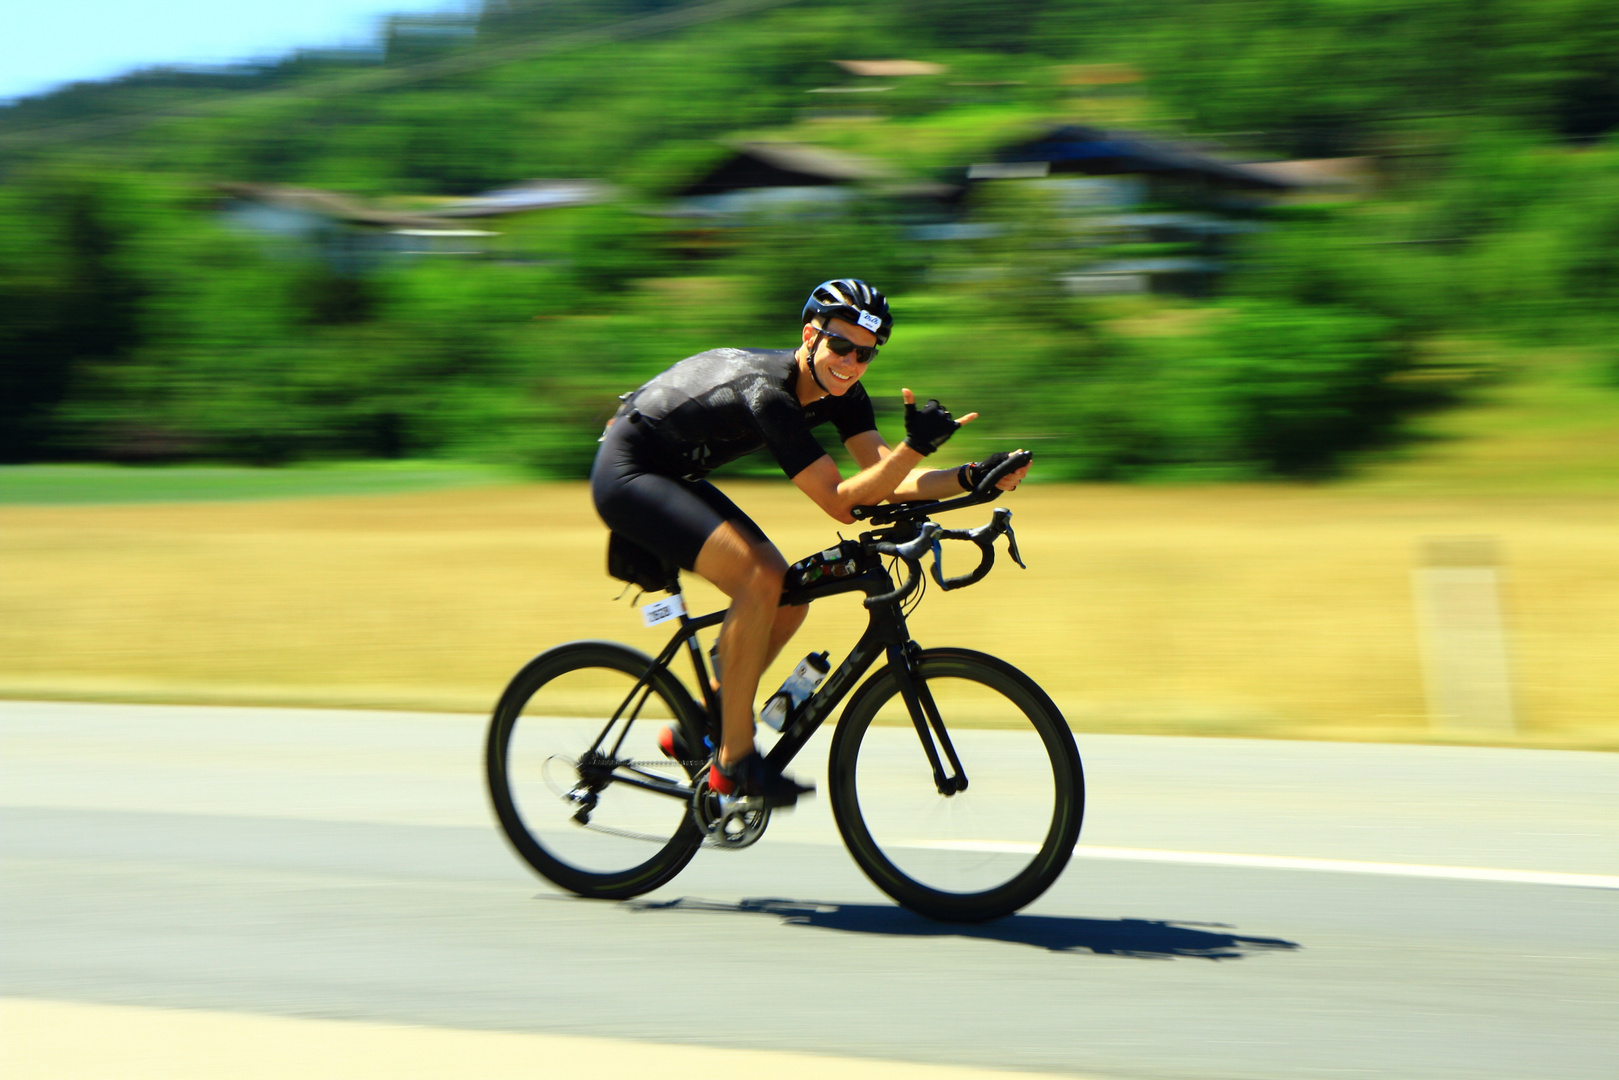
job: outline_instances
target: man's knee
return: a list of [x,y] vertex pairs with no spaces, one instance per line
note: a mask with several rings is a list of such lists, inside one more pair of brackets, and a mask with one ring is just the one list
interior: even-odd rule
[[749,592],[778,598],[784,585],[787,565],[778,551],[771,545],[755,545],[756,558],[748,583]]
[[784,582],[787,566],[779,551],[769,541],[758,541],[747,536],[733,524],[728,522],[718,528],[705,545],[697,560],[696,570],[728,595],[734,597],[744,594],[755,597],[778,596]]

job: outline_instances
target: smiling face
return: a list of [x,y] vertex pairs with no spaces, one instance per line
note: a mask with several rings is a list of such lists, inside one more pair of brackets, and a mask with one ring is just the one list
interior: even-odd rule
[[[825,394],[841,397],[860,380],[869,365],[857,359],[858,350],[851,350],[848,356],[838,356],[830,347],[820,328],[812,323],[804,325],[802,343],[799,353],[801,399],[812,400]],[[861,346],[871,347],[877,345],[875,334],[863,328],[834,318],[826,321],[826,331]],[[809,357],[809,350],[815,343],[818,336],[822,338],[814,356]]]

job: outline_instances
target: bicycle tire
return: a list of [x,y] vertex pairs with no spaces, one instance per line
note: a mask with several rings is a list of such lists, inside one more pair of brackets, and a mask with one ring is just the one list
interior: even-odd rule
[[[610,641],[579,641],[552,648],[528,662],[505,689],[493,713],[486,744],[487,781],[495,813],[510,844],[538,874],[562,889],[588,898],[621,899],[642,894],[667,883],[688,864],[703,841],[686,801],[616,782],[630,767],[616,767],[598,792],[585,825],[575,820],[584,786],[579,769],[580,758],[654,661],[643,653]],[[664,725],[677,722],[689,733],[703,731],[703,713],[677,678],[665,668],[653,672],[615,757],[631,763],[639,774],[689,784],[688,770],[662,756],[655,739]],[[701,745],[700,737],[688,736],[688,745]]]
[[[829,791],[836,822],[853,859],[879,888],[902,905],[926,917],[947,922],[981,922],[1011,914],[1043,894],[1064,871],[1077,841],[1085,808],[1083,770],[1071,731],[1050,698],[1024,673],[997,658],[964,649],[931,649],[920,653],[913,671],[935,700],[969,783],[964,791],[941,796],[890,666],[877,671],[861,686],[839,719],[830,752]],[[964,719],[1039,735],[1037,743],[963,725]]]

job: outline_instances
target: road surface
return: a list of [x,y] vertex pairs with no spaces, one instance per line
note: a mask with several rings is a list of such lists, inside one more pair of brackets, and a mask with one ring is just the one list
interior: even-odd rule
[[[604,1075],[640,1074],[647,1059],[666,1075],[772,1071],[777,1075],[847,1075],[848,1058],[897,1075],[964,1075],[941,1066],[1124,1078],[1602,1078],[1619,1075],[1619,756],[1573,752],[1079,735],[1090,799],[1078,856],[1052,891],[1021,914],[979,928],[932,924],[895,907],[865,879],[838,842],[823,795],[775,824],[760,845],[741,853],[704,852],[667,888],[633,902],[585,902],[558,894],[516,860],[493,825],[481,783],[482,717],[441,715],[0,702],[0,977],[12,1077],[69,1075],[106,1040],[149,1039],[163,1058],[150,1075],[209,1075],[203,1028],[224,1046],[260,1046],[267,1071],[319,1030],[370,1062],[387,1046],[404,1061],[378,1075],[431,1075],[435,1052],[464,1064],[475,1051]],[[803,773],[824,770],[825,735],[805,753]]]

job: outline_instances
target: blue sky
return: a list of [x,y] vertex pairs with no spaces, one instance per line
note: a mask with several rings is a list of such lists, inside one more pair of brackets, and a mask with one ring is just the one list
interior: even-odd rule
[[386,15],[465,10],[469,5],[459,0],[263,0],[232,4],[211,0],[65,0],[0,0],[0,101],[46,92],[68,82],[109,78],[139,68],[157,65],[209,65],[278,56],[298,48],[361,45],[373,42],[379,19]]

